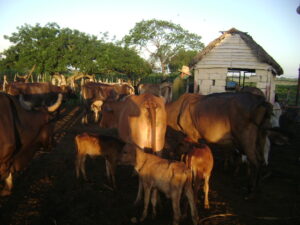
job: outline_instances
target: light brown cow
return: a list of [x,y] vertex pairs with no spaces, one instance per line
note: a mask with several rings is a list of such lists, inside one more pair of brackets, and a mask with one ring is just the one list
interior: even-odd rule
[[200,187],[200,182],[203,178],[204,182],[203,190],[205,195],[204,200],[204,208],[209,209],[209,200],[208,196],[209,190],[209,181],[213,167],[214,162],[212,153],[210,149],[207,145],[203,144],[193,143],[187,138],[179,147],[179,154],[183,152],[182,160],[192,172],[193,176],[193,186],[195,199],[196,203],[198,199],[198,194]]
[[166,122],[166,117],[165,106],[163,98],[155,96],[151,94],[143,94],[138,96],[134,95],[129,96],[123,101],[106,101],[102,106],[102,117],[100,123],[100,127],[111,128],[117,128],[120,137],[124,142],[136,144],[138,146],[143,149],[147,148],[152,149],[153,152],[158,152],[162,150],[165,142]]
[[86,133],[83,133],[75,136],[75,143],[77,151],[76,162],[75,160],[76,175],[78,179],[81,173],[84,179],[87,180],[85,169],[85,164],[86,156],[88,155],[91,157],[102,156],[105,158],[106,166],[106,171],[108,180],[112,183],[113,187],[116,188],[115,175],[116,168],[118,159],[122,148],[124,147],[124,143],[118,139],[113,137],[106,136],[100,135],[94,135]]
[[194,142],[198,142],[199,139],[204,139],[209,143],[213,143],[222,146],[233,146],[239,149],[242,153],[246,154],[250,162],[252,169],[251,185],[248,187],[251,192],[257,185],[260,170],[264,163],[263,151],[265,144],[267,132],[266,131],[270,124],[270,118],[272,111],[272,107],[270,103],[266,102],[262,96],[246,93],[219,93],[211,94],[206,96],[194,94],[185,94],[176,101],[166,105],[166,109],[168,117],[167,122],[169,126],[176,130],[184,133]]
[[194,225],[198,224],[198,214],[194,198],[192,187],[192,182],[191,171],[186,167],[184,163],[180,162],[166,160],[152,154],[146,153],[136,146],[130,144],[126,144],[121,153],[120,162],[121,164],[134,166],[135,170],[139,174],[139,178],[144,190],[144,208],[142,216],[139,221],[143,221],[147,217],[149,201],[151,195],[151,201],[153,209],[153,215],[156,216],[156,206],[158,190],[164,193],[166,197],[171,198],[173,210],[173,225],[178,225],[180,221],[181,217],[180,202],[182,194],[186,196],[189,202],[192,220]]

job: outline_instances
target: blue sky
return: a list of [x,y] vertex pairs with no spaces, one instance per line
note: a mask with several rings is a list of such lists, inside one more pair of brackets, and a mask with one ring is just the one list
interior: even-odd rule
[[153,19],[166,20],[181,25],[184,29],[202,36],[202,41],[206,45],[221,35],[220,31],[228,30],[233,27],[244,32],[248,32],[258,44],[262,46],[282,67],[284,71],[284,76],[291,77],[298,77],[298,70],[300,63],[300,15],[296,13],[296,9],[300,4],[300,0],[221,0],[217,1],[199,0],[125,0],[45,0],[0,0],[0,51],[9,47],[9,42],[3,38],[3,35],[10,35],[14,32],[17,32],[17,28],[27,23],[33,26],[38,22],[43,26],[49,22],[56,22],[61,28],[68,27],[88,34],[97,35],[101,32],[109,32],[110,36],[116,36],[119,40],[131,30],[136,23],[142,20]]

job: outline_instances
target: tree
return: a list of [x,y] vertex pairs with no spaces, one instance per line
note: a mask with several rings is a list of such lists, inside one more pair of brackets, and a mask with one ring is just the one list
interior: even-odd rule
[[164,75],[169,64],[171,59],[182,49],[200,51],[204,46],[201,40],[201,36],[191,33],[184,29],[179,25],[166,21],[153,19],[148,21],[143,20],[136,24],[134,28],[130,30],[129,34],[124,37],[123,40],[126,46],[130,46],[134,47],[139,50],[140,53],[146,54],[149,56],[149,60],[153,66],[158,65]]
[[118,46],[112,43],[103,43],[100,48],[96,59],[96,63],[100,73],[105,74],[120,74],[125,75],[131,80],[138,80],[147,75],[151,73],[151,68],[149,64],[145,60],[139,56],[135,50],[129,48]]
[[94,74],[121,74],[136,79],[140,76],[144,76],[151,72],[150,65],[143,59],[132,49],[124,47],[117,43],[107,42],[108,33],[104,33],[99,41],[96,36],[88,35],[77,30],[72,30],[68,28],[61,29],[56,23],[49,23],[43,27],[38,24],[34,26],[26,25],[16,28],[19,30],[10,36],[4,37],[14,44],[1,54],[0,65],[2,71],[12,70],[16,70],[22,73],[29,71],[33,65],[36,65],[35,73],[39,74],[44,73],[52,73],[57,72],[64,73],[71,69],[75,69],[85,73]]
[[171,58],[169,65],[170,72],[176,72],[184,65],[189,65],[194,57],[195,57],[198,52],[196,51],[190,50],[186,50],[182,49],[178,51],[178,52],[175,56]]

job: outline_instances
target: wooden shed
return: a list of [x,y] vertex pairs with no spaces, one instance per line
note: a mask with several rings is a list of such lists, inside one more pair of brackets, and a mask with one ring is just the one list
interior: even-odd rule
[[225,32],[222,32],[222,35],[213,41],[206,47],[202,51],[198,53],[191,63],[191,68],[194,69],[194,91],[204,94],[234,90],[234,83],[242,87],[250,84],[262,90],[268,100],[273,103],[275,95],[275,76],[283,74],[283,70],[277,62],[259,45],[254,41],[252,37],[245,32],[233,28]]

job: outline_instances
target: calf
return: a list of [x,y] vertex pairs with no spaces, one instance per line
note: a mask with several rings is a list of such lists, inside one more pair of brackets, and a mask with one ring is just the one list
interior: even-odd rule
[[106,171],[108,179],[112,184],[114,188],[116,188],[115,179],[115,172],[120,152],[124,145],[122,141],[113,137],[98,135],[92,135],[87,133],[83,133],[75,136],[75,143],[77,151],[76,162],[75,160],[76,173],[77,179],[80,175],[80,171],[86,181],[87,179],[85,169],[85,165],[86,155],[89,155],[90,157],[101,156],[105,157],[106,167]]
[[198,218],[198,214],[194,200],[192,185],[192,179],[190,170],[186,167],[184,163],[166,160],[152,154],[146,153],[132,144],[126,144],[121,153],[120,162],[122,164],[135,166],[134,167],[139,175],[139,179],[143,186],[144,192],[144,209],[140,221],[142,221],[146,218],[147,214],[150,197],[152,190],[152,196],[151,201],[153,209],[153,215],[156,216],[156,206],[158,190],[162,191],[166,196],[172,200],[173,214],[173,225],[178,225],[181,217],[180,202],[182,191],[188,200],[191,210],[191,214],[194,225],[197,224]]
[[204,178],[204,184],[203,188],[205,196],[204,201],[204,207],[209,210],[209,201],[208,197],[209,189],[209,181],[213,167],[214,162],[212,153],[209,147],[204,144],[192,143],[187,139],[185,139],[185,142],[180,145],[180,152],[186,152],[182,156],[182,160],[186,165],[192,172],[193,180],[194,198],[197,203],[199,188],[200,190],[200,181]]

